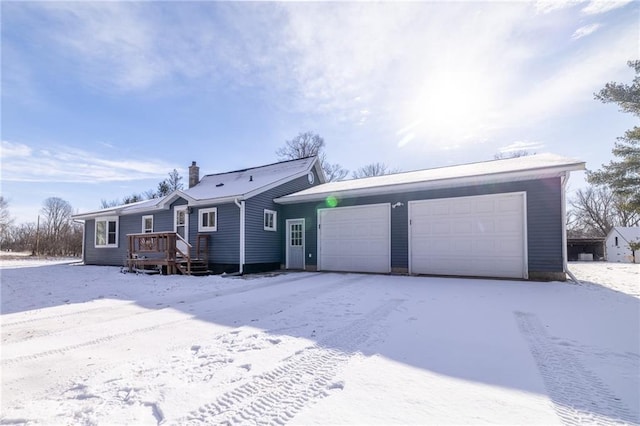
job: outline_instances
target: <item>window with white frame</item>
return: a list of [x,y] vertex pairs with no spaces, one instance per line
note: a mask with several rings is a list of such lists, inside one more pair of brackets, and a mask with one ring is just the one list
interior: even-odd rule
[[152,233],[153,231],[153,215],[146,215],[142,217],[142,232],[145,233]]
[[199,209],[199,221],[198,230],[202,232],[208,232],[217,231],[217,208],[209,208],[205,209]]
[[275,211],[265,209],[264,212],[264,230],[271,231],[276,231],[277,216],[277,212]]
[[97,218],[95,222],[95,248],[108,247],[118,247],[118,226],[119,222],[118,217],[105,217],[103,218]]

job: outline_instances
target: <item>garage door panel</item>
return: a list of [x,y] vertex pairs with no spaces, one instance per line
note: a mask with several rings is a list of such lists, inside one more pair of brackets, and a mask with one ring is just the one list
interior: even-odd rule
[[[515,277],[521,278],[526,276],[525,219],[524,193],[512,193],[434,200],[416,201],[410,202],[410,267],[412,273],[482,276]],[[438,214],[446,211],[451,212],[446,216]]]
[[319,234],[318,238],[319,250],[319,269],[324,270],[363,272],[390,272],[390,204],[384,204],[363,206],[338,208],[319,211]]

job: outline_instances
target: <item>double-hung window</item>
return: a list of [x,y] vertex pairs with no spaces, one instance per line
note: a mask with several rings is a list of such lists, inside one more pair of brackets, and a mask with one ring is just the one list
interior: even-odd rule
[[95,248],[106,247],[118,247],[118,223],[119,225],[118,217],[105,217],[103,218],[97,218],[95,222]]
[[142,232],[145,233],[152,233],[153,231],[153,215],[146,215],[142,217]]
[[276,231],[277,219],[277,212],[275,211],[265,209],[264,212],[264,230],[271,231]]
[[201,232],[210,232],[217,231],[217,208],[208,208],[204,209],[199,209],[199,221],[198,230]]

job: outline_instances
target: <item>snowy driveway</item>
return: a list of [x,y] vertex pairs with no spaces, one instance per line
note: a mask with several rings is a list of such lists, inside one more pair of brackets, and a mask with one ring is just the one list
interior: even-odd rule
[[476,424],[480,423],[529,424],[639,423],[640,416],[640,265],[572,264],[574,273],[592,283],[577,284],[326,273],[295,273],[243,278],[121,275],[119,268],[63,265],[18,268],[5,264],[2,270],[2,387],[0,424],[390,424]]

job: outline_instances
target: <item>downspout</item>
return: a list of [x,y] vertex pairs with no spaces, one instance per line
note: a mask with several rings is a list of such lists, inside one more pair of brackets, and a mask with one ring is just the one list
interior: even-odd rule
[[239,269],[238,274],[241,275],[243,274],[243,266],[245,262],[245,200],[239,201],[237,197],[234,202],[240,210],[240,240],[239,263]]
[[575,276],[568,268],[567,240],[566,211],[566,189],[569,178],[569,172],[565,172],[561,177],[562,186],[561,191],[562,217],[562,245],[563,267],[563,271],[577,284],[581,283]]
[[76,223],[82,223],[82,248],[81,255],[82,263],[86,265],[85,252],[85,229],[86,221],[84,220],[80,221],[76,220],[73,221]]

